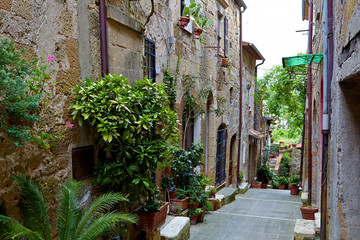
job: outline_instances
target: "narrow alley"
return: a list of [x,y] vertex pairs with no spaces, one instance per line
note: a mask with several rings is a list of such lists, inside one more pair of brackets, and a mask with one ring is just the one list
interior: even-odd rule
[[299,208],[301,204],[299,196],[290,195],[288,191],[284,190],[266,189],[250,189],[244,194],[236,195],[236,200],[218,210],[206,215],[205,221],[191,227],[191,239],[198,240],[218,240],[222,239],[231,240],[252,239],[250,240],[263,239],[271,240],[274,239],[282,240],[293,239],[293,232],[296,219],[302,218]]

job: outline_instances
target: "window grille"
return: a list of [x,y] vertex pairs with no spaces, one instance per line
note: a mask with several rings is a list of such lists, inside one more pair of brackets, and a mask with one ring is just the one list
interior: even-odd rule
[[156,51],[155,53],[156,47],[155,42],[147,38],[145,38],[145,50],[146,66],[145,64],[146,70],[146,74],[147,78],[152,79],[155,83],[156,77],[156,61],[155,63],[156,55]]

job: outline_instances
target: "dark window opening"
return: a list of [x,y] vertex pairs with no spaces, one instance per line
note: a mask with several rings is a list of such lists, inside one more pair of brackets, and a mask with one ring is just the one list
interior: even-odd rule
[[145,50],[146,66],[145,64],[146,70],[146,74],[147,78],[152,79],[154,83],[156,79],[156,64],[155,60],[156,56],[156,51],[155,53],[156,47],[155,42],[147,38],[145,38]]
[[91,146],[87,146],[83,147],[75,148],[72,151],[72,164],[73,178],[76,180],[81,180],[92,176],[93,175],[94,167],[94,147],[92,144]]

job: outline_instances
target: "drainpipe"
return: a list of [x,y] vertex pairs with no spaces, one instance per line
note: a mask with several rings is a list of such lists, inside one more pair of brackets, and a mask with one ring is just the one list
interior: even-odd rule
[[[257,85],[256,80],[257,82],[257,76],[258,66],[264,64],[265,60],[265,58],[262,58],[262,62],[256,65],[255,68],[255,94],[257,94]],[[254,116],[254,128],[256,131],[257,125],[257,105],[255,100],[255,104],[254,109],[255,107]],[[255,137],[254,141],[255,149],[256,149],[255,158],[255,165],[253,166],[256,166],[256,159],[258,151],[257,150],[259,150],[261,151],[261,140],[260,143],[260,148],[258,149],[257,148],[257,140]],[[255,168],[254,171],[255,173]]]
[[100,29],[100,41],[101,61],[101,73],[102,77],[110,73],[109,72],[108,52],[107,33],[107,17],[106,4],[106,0],[100,0],[99,5],[99,9]]
[[322,166],[321,183],[321,215],[320,236],[321,240],[326,240],[327,210],[327,184],[328,168],[327,170],[328,162],[328,147],[330,127],[330,114],[331,96],[331,92],[330,88],[332,79],[333,69],[333,53],[334,49],[333,40],[333,0],[324,0],[324,8],[323,12],[324,16],[324,33],[323,37],[324,51],[323,74],[324,78],[323,83],[323,121],[322,128],[323,144],[322,149],[323,149],[321,162]]
[[237,169],[237,184],[241,183],[240,182],[239,174],[240,168],[241,142],[242,136],[241,138],[242,130],[242,75],[243,61],[243,57],[242,38],[242,13],[244,13],[247,7],[243,2],[242,0],[241,3],[243,8],[244,9],[240,11],[240,40],[239,38],[240,44],[240,52],[239,50],[240,58],[240,63],[239,72],[240,84],[239,103],[239,139],[238,150]]
[[[311,69],[312,65],[310,62],[308,69],[308,193],[308,204],[311,205],[312,195],[311,197],[312,189],[312,73]],[[312,32],[313,26],[313,1],[311,0],[309,2],[310,7],[309,8],[309,26],[308,47],[308,54],[312,54],[312,36],[313,30]]]
[[306,121],[306,110],[304,111],[303,122],[302,141],[301,145],[301,149],[300,166],[300,179],[301,187],[303,188],[302,184],[303,168],[304,149],[305,135],[305,131],[306,127],[305,129]]

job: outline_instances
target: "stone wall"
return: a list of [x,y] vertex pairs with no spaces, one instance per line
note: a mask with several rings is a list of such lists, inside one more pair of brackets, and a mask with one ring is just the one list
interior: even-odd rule
[[331,128],[329,148],[330,154],[330,173],[329,208],[331,217],[329,229],[329,235],[334,239],[360,239],[360,224],[358,220],[359,216],[360,194],[360,187],[354,183],[359,181],[360,177],[360,165],[359,163],[360,153],[358,141],[360,135],[359,106],[359,93],[360,87],[358,83],[360,72],[360,29],[359,25],[360,17],[360,1],[354,0],[343,2],[334,1],[334,68],[333,77],[331,85]]
[[[67,108],[72,101],[72,97],[69,88],[79,83],[80,78],[87,77],[96,79],[100,72],[99,68],[98,19],[97,7],[94,1],[85,2],[72,0],[66,1],[51,0],[47,1],[32,1],[10,0],[0,2],[0,37],[15,41],[17,48],[24,47],[26,51],[25,58],[30,59],[43,57],[46,61],[47,55],[52,55],[55,60],[49,63],[51,68],[55,70],[51,80],[57,82],[53,89],[49,89],[53,96],[49,105],[45,119],[46,130],[61,130],[65,128],[65,122],[73,122],[70,112]],[[45,151],[34,143],[26,143],[24,147],[15,147],[3,132],[0,132],[0,198],[4,199],[10,217],[19,216],[19,211],[16,207],[19,199],[11,178],[14,174],[24,174],[37,182],[44,193],[45,199],[50,207],[50,215],[53,222],[55,215],[56,198],[60,184],[72,176],[72,148],[93,144],[94,140],[93,133],[87,127],[80,129],[76,123],[73,128],[68,130],[64,133],[65,137],[55,143],[57,145]]]

